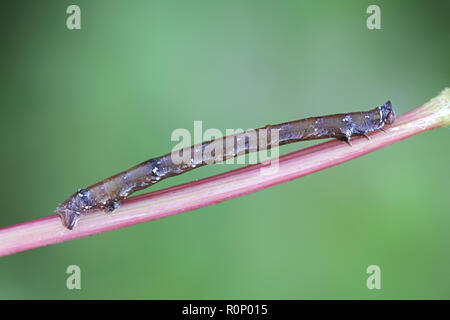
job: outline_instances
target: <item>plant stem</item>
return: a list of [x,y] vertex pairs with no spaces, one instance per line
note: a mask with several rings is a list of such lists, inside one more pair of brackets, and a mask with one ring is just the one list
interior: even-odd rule
[[[250,193],[278,184],[285,182],[337,165],[417,134],[436,128],[450,124],[450,89],[447,88],[438,96],[421,106],[397,118],[396,122],[387,128],[385,132],[376,132],[370,135],[370,141],[360,137],[352,140],[352,148],[342,142],[335,140],[326,142],[307,148],[261,163],[203,179],[134,197],[125,200],[118,209],[111,214],[105,214],[101,212],[82,217],[74,230],[69,230],[62,226],[59,216],[54,215],[0,229],[0,257],[27,250],[108,231],[164,217],[199,208]],[[272,173],[269,167],[275,164],[279,165]]]

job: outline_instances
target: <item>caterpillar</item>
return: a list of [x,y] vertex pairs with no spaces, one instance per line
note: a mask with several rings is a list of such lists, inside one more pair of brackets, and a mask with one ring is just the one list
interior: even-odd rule
[[[73,229],[80,217],[98,210],[112,212],[120,206],[121,201],[133,193],[146,188],[166,178],[181,174],[205,165],[218,162],[241,155],[295,142],[307,140],[334,138],[341,140],[351,145],[350,139],[355,136],[363,136],[367,138],[369,133],[379,130],[383,130],[384,126],[392,124],[395,120],[395,113],[389,100],[385,104],[368,111],[337,114],[303,119],[274,125],[270,125],[257,129],[252,132],[248,131],[205,142],[175,151],[165,155],[147,160],[127,170],[110,177],[86,188],[80,189],[57,207],[56,212],[61,218],[63,225],[69,229]],[[223,152],[208,152],[214,146],[223,146]],[[231,148],[226,146],[226,142],[230,140],[234,142]],[[263,135],[268,139],[251,139]],[[176,157],[185,161],[174,161]],[[271,135],[276,129],[277,135]]]

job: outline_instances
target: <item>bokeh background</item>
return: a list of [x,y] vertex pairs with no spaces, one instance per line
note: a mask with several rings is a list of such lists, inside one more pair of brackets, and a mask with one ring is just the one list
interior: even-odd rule
[[[391,99],[399,115],[417,107],[449,85],[450,4],[446,1],[84,1],[7,1],[2,4],[0,73],[1,199],[0,228],[52,214],[56,206],[73,192],[152,157],[169,152],[175,144],[169,138],[175,128],[193,129],[193,120],[202,120],[204,128],[252,128],[316,115],[369,109]],[[406,140],[328,170],[246,196],[190,212],[102,234],[0,258],[0,299],[25,299],[335,299],[450,298],[449,129],[441,128]],[[237,165],[218,165],[205,167],[157,184],[154,190],[241,167]],[[66,268],[73,263],[81,267],[82,290],[66,289]],[[82,30],[66,29],[66,8],[71,4],[80,5]],[[382,268],[382,290],[368,290],[366,268],[374,264]],[[367,9],[372,3],[381,6],[381,30],[366,29]],[[308,142],[280,148],[283,154],[307,146]]]

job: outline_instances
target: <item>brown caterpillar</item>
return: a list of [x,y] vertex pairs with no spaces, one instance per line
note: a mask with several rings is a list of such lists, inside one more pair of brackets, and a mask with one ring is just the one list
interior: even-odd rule
[[[257,142],[252,144],[252,137],[249,131],[209,141],[189,147],[155,158],[151,159],[84,189],[79,190],[60,205],[56,210],[57,214],[61,217],[64,226],[70,229],[74,227],[80,216],[86,215],[99,209],[110,212],[118,208],[122,200],[135,192],[146,188],[166,178],[184,173],[193,169],[207,164],[214,163],[248,153],[271,148],[273,146],[282,145],[305,140],[335,138],[350,143],[351,137],[356,136],[364,136],[373,131],[382,130],[384,126],[392,124],[395,120],[395,113],[389,100],[385,104],[369,111],[339,114],[308,118],[275,125],[270,125],[255,130],[258,138],[262,132],[268,138],[265,142],[257,138]],[[223,146],[224,153],[205,153],[214,145]],[[174,154],[180,157],[186,156],[187,161],[173,161]],[[227,148],[225,141],[233,140],[233,148]],[[271,130],[277,130],[278,138],[271,138]]]

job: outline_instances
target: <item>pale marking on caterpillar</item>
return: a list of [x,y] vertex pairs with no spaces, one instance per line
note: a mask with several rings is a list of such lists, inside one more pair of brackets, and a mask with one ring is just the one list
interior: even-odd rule
[[[225,139],[233,137],[234,141],[245,141],[231,148],[225,148],[225,152],[221,152],[220,159],[210,152],[206,157],[204,151],[210,145],[220,142],[220,138],[178,150],[173,152],[184,155],[186,151],[190,157],[187,162],[173,162],[172,153],[159,157],[151,159],[84,189],[80,189],[60,205],[56,210],[57,214],[61,217],[63,225],[69,229],[73,228],[81,216],[90,214],[100,209],[106,212],[112,212],[120,206],[121,201],[133,193],[146,188],[166,178],[180,174],[210,163],[215,163],[244,154],[261,150],[269,149],[277,145],[282,145],[305,140],[335,138],[343,141],[351,145],[350,141],[353,136],[363,136],[367,138],[369,133],[379,130],[384,130],[383,126],[392,124],[395,120],[395,113],[389,100],[383,105],[368,111],[338,114],[303,119],[275,125],[270,125],[254,130],[258,133],[264,133],[268,140],[263,143],[258,139],[257,143],[252,143],[251,135],[248,131],[224,137]],[[271,141],[270,130],[278,130],[278,141]]]

